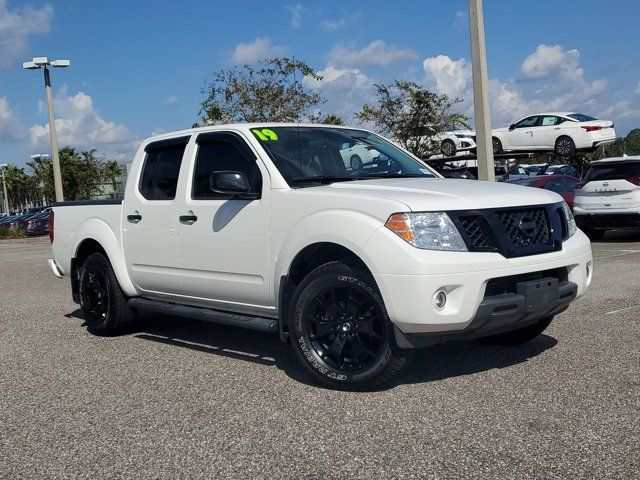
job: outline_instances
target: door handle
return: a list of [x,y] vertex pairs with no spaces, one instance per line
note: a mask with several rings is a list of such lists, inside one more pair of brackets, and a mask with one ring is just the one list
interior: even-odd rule
[[191,212],[188,212],[191,214],[187,215],[183,215],[179,216],[179,219],[181,223],[186,225],[190,225],[194,224],[197,220],[198,217]]
[[138,211],[135,211],[134,214],[127,215],[127,220],[131,223],[136,224],[140,222],[142,218]]

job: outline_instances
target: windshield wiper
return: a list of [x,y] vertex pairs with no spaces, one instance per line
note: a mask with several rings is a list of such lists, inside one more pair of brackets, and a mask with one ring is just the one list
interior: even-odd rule
[[301,177],[290,180],[289,183],[295,184],[314,183],[328,184],[330,183],[348,181],[358,180],[358,177],[350,177],[332,176],[328,176],[322,175],[320,176],[315,176]]
[[406,173],[408,174],[389,172],[382,173],[373,173],[359,178],[434,178],[434,175],[422,174],[412,174]]

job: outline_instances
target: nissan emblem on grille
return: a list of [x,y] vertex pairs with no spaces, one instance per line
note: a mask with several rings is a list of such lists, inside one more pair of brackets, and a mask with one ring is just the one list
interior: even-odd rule
[[537,226],[536,222],[527,216],[526,215],[522,215],[519,221],[518,226],[519,229],[522,233],[531,238],[536,234],[537,230]]

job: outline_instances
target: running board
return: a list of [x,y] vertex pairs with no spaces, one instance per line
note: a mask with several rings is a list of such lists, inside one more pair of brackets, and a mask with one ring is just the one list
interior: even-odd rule
[[141,298],[133,298],[128,301],[128,306],[132,308],[137,308],[158,313],[162,313],[220,324],[267,332],[278,332],[278,320],[270,318],[238,314],[215,310],[206,308],[190,306],[168,302]]

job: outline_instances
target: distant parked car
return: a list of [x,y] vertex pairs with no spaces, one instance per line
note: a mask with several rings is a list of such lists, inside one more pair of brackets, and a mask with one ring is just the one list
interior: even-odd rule
[[341,147],[339,151],[345,165],[348,169],[355,170],[359,170],[366,164],[380,156],[380,153],[372,147],[358,142],[346,142],[341,145]]
[[509,183],[543,189],[552,191],[560,194],[571,209],[573,208],[575,193],[575,186],[579,183],[579,179],[575,177],[563,175],[540,175],[507,180]]
[[567,175],[576,177],[578,174],[572,166],[568,165],[550,165],[544,172],[545,175]]
[[613,143],[616,138],[613,121],[607,120],[599,120],[584,114],[565,112],[554,112],[528,116],[507,127],[492,130],[493,154],[499,154],[505,151],[552,151],[561,156],[570,156],[579,150],[591,151],[601,145]]
[[434,142],[440,145],[440,153],[447,157],[454,157],[459,153],[475,151],[476,147],[476,135],[475,131],[467,130],[448,129],[436,135],[431,134],[432,129],[429,127],[424,127],[418,132],[417,139],[428,137]]
[[26,227],[25,225],[26,234],[30,236],[41,235],[48,233],[50,212],[49,213],[49,209],[47,211],[43,211],[34,216],[26,221]]
[[597,240],[603,237],[607,230],[619,228],[640,227],[640,156],[634,157],[621,157],[604,159],[591,162],[590,167],[583,179],[576,187],[575,207],[576,221],[579,227],[593,240]]

